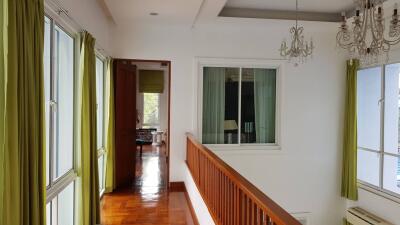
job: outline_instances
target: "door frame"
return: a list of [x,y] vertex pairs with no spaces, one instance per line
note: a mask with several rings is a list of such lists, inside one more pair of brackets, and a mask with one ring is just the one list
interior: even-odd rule
[[170,173],[170,143],[171,137],[170,139],[171,133],[171,75],[171,70],[172,64],[170,60],[161,60],[141,59],[135,59],[119,58],[115,58],[115,60],[124,60],[131,63],[147,62],[154,63],[166,63],[168,66],[168,117],[168,124],[167,143],[167,147],[166,145],[167,151],[167,175],[166,186],[167,190],[169,189]]

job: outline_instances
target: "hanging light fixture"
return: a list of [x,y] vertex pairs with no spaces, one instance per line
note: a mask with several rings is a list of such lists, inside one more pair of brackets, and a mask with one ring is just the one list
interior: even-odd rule
[[312,55],[314,47],[313,41],[308,42],[304,40],[304,38],[303,34],[304,28],[298,26],[298,0],[296,0],[296,21],[295,26],[290,28],[291,38],[292,38],[291,43],[289,48],[286,42],[286,40],[282,41],[280,49],[280,55],[290,61],[295,61],[295,65],[298,65],[298,63],[303,63],[306,59],[307,57]]
[[355,0],[357,7],[355,13],[352,30],[350,31],[347,24],[345,13],[342,13],[342,22],[337,35],[337,45],[349,51],[351,57],[360,59],[362,63],[367,64],[378,63],[382,56],[386,56],[387,61],[389,58],[389,53],[391,46],[398,44],[400,41],[400,31],[399,18],[397,10],[397,5],[396,3],[389,26],[388,38],[384,37],[385,26],[385,22],[382,3],[383,4],[384,0]]

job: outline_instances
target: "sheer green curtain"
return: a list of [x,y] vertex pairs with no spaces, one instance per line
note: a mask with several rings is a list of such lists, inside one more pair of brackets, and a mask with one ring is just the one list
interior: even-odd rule
[[106,107],[107,111],[105,127],[107,128],[106,132],[106,153],[107,151],[106,159],[105,188],[105,192],[108,193],[113,191],[115,187],[115,123],[114,100],[114,93],[113,60],[109,59],[107,62],[106,86]]
[[225,107],[225,68],[219,67],[204,67],[203,86],[203,109],[202,140],[204,144],[224,144],[224,129]]
[[[43,67],[44,29],[44,5],[43,0],[3,0],[1,4],[1,47],[0,68],[1,75],[0,82],[1,87],[0,102],[1,106],[0,141],[0,157],[2,162],[0,166],[0,199],[0,224],[15,225],[29,224],[34,225],[45,225],[45,143]],[[3,26],[6,21],[8,26]]]
[[95,39],[86,31],[81,33],[80,58],[80,64],[79,91],[78,95],[81,99],[79,100],[80,120],[79,118],[80,129],[79,134],[80,138],[78,139],[79,145],[80,156],[78,160],[78,172],[79,178],[77,182],[77,225],[95,225],[100,223],[99,192],[98,169],[97,153],[96,104],[96,80],[95,51],[94,47],[95,43]]
[[276,69],[254,69],[254,97],[255,117],[256,139],[256,143],[275,143],[275,128],[276,88]]
[[341,192],[342,196],[348,199],[353,200],[358,200],[357,179],[357,71],[359,67],[359,60],[347,60],[346,89],[345,109],[344,126],[344,137],[343,150],[342,183]]

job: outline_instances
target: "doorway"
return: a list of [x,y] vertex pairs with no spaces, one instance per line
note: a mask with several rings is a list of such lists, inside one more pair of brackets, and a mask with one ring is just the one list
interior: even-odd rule
[[[115,72],[116,84],[116,135],[129,133],[129,142],[132,144],[128,146],[118,144],[119,140],[125,138],[116,136],[116,177],[122,177],[118,174],[128,170],[129,175],[123,176],[124,178],[116,184],[118,189],[131,189],[142,194],[155,194],[167,190],[169,181],[169,149],[170,137],[169,133],[170,129],[170,89],[171,65],[170,61],[148,60],[117,59]],[[121,92],[119,101],[117,92],[121,91],[118,86],[118,76],[121,76],[118,68],[118,64],[127,66],[131,69],[131,73],[135,78],[134,84],[131,84],[136,99],[129,99]],[[117,132],[120,129],[127,126],[123,121],[131,123],[134,119],[136,126],[134,130]],[[126,165],[128,159],[128,164],[119,173],[117,165]],[[129,158],[124,154],[117,152],[128,152]],[[134,106],[134,112],[130,111],[126,112],[125,109],[133,109]],[[127,84],[122,81],[119,85],[126,86]],[[133,92],[129,91],[129,95]],[[131,103],[131,107],[127,106]]]

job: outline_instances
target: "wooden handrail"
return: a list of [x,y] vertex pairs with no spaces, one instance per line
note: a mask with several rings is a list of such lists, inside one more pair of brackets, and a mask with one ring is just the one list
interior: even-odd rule
[[196,140],[193,135],[187,134],[187,157],[186,161],[187,165],[203,199],[205,202],[216,225],[302,225],[297,220],[235,170],[227,164],[209,149]]

